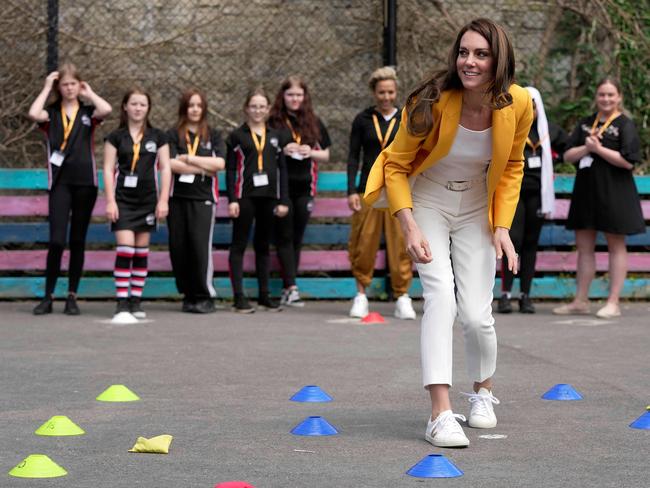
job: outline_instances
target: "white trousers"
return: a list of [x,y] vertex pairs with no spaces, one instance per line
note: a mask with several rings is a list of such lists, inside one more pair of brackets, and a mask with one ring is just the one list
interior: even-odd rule
[[487,214],[487,189],[484,181],[476,183],[467,191],[452,191],[420,174],[413,188],[413,216],[424,236],[429,242],[433,260],[427,264],[416,264],[423,289],[424,309],[421,325],[421,352],[424,386],[435,384],[452,384],[452,370],[453,326],[457,317],[462,327],[465,343],[468,375],[472,381],[481,382],[493,375],[496,369],[497,343],[492,312],[493,289],[495,278],[496,259]]

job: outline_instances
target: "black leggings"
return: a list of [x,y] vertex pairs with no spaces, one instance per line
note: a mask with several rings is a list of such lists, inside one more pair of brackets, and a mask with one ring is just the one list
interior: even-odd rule
[[45,297],[53,294],[61,268],[62,255],[65,248],[69,221],[70,223],[69,246],[70,250],[68,291],[73,293],[77,292],[83,268],[86,236],[97,194],[97,187],[91,186],[81,186],[62,184],[57,184],[49,191],[49,241],[46,265],[46,276]]
[[313,207],[313,198],[308,195],[302,195],[298,196],[292,196],[289,206],[289,212],[284,218],[275,218],[275,238],[278,257],[282,268],[283,282],[283,287],[288,288],[295,285],[296,275],[298,271],[300,262],[300,256],[305,230],[309,220]]
[[230,248],[229,259],[230,275],[234,294],[243,294],[243,259],[253,221],[255,221],[255,233],[253,242],[255,251],[256,270],[260,295],[269,293],[269,252],[271,231],[274,221],[274,210],[278,200],[271,198],[243,198],[238,201],[240,209],[239,218],[233,219],[232,242]]
[[[520,260],[520,289],[522,293],[529,294],[535,271],[536,256],[539,238],[544,219],[540,214],[541,204],[541,193],[539,188],[526,189],[522,187],[519,200],[510,232],[510,236]],[[502,291],[510,292],[514,278],[512,272],[507,269],[507,260],[504,256],[502,263]]]

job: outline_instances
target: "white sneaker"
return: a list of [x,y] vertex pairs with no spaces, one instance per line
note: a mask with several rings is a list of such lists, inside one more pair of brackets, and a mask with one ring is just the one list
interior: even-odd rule
[[408,294],[404,294],[397,298],[394,316],[399,319],[414,320],[416,319],[416,313],[413,308],[412,304],[412,300]]
[[478,393],[462,393],[468,397],[468,399],[471,404],[471,411],[469,416],[468,425],[474,428],[481,428],[485,429],[490,428],[494,428],[497,424],[497,419],[494,412],[493,404],[499,404],[500,402],[497,398],[493,396],[491,392],[485,388],[480,388]]
[[281,298],[281,304],[290,307],[295,307],[300,308],[304,307],[305,303],[300,296],[297,288],[293,288],[291,289],[287,289],[283,290]]
[[463,429],[456,419],[466,420],[464,416],[458,414],[454,414],[451,410],[447,410],[440,413],[435,420],[429,419],[425,435],[425,440],[437,447],[465,447],[469,446],[469,440],[464,433]]
[[349,314],[350,317],[358,318],[362,318],[368,315],[369,311],[369,305],[368,300],[366,295],[358,292],[353,301],[353,304]]
[[115,314],[111,320],[111,324],[126,325],[138,323],[138,319],[134,315],[129,312],[123,311],[124,312],[119,312]]

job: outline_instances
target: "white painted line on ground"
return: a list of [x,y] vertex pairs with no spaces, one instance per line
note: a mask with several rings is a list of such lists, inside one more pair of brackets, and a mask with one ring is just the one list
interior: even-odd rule
[[491,439],[489,440],[498,439],[504,439],[508,437],[507,435],[497,434],[487,434],[485,435],[480,435],[479,438],[486,439]]
[[596,318],[594,319],[578,318],[580,319],[572,319],[556,321],[550,322],[554,324],[565,325],[572,325],[584,327],[594,327],[602,325],[611,324],[616,322]]
[[357,324],[360,323],[360,319],[354,318],[337,318],[333,319],[327,319],[326,322],[329,323],[339,323],[344,324],[349,323],[353,323]]

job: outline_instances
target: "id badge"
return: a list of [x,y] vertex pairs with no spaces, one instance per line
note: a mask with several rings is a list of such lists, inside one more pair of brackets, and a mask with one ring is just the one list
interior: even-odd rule
[[65,157],[63,153],[62,152],[57,150],[52,153],[50,157],[50,163],[55,166],[60,167],[63,163]]
[[582,157],[579,162],[579,169],[587,168],[591,167],[594,158],[588,155],[583,157]]
[[268,176],[266,173],[257,173],[253,175],[253,183],[254,187],[260,187],[267,186],[269,185],[269,181]]
[[302,160],[305,158],[299,153],[291,153],[290,156],[292,159],[297,160]]
[[539,156],[532,156],[528,158],[528,166],[531,170],[532,169],[540,168],[542,164],[541,157]]
[[138,177],[137,175],[126,175],[124,181],[124,187],[129,188],[135,188],[137,187]]
[[183,183],[187,183],[189,184],[194,183],[196,174],[181,174],[178,181]]

